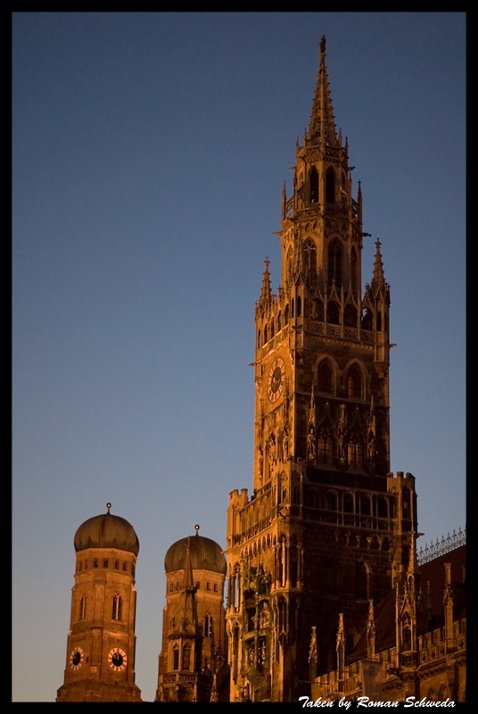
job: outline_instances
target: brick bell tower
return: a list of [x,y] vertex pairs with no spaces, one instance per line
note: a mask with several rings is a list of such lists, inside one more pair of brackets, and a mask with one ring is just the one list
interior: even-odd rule
[[135,683],[135,659],[136,639],[135,630],[136,608],[135,569],[139,546],[138,538],[132,525],[125,519],[110,513],[111,504],[107,503],[107,512],[88,519],[77,529],[74,539],[76,558],[75,582],[72,589],[70,627],[67,638],[66,666],[64,672],[64,682],[57,692],[57,702],[141,702],[141,691]]
[[415,478],[410,474],[390,475],[389,390],[389,287],[384,278],[380,241],[376,241],[372,278],[363,291],[361,262],[363,237],[361,186],[354,199],[347,141],[336,131],[326,65],[326,42],[323,36],[320,43],[320,60],[309,125],[301,145],[297,144],[292,195],[282,194],[281,261],[281,283],[276,294],[272,290],[267,258],[255,312],[255,426],[253,494],[244,489],[230,493],[227,526],[228,587],[227,627],[232,701],[293,701],[310,691],[309,644],[314,631],[317,652],[316,674],[333,667],[337,657],[336,632],[340,613],[347,624],[344,643],[352,644],[358,637],[373,599],[375,610],[405,574],[416,528]]

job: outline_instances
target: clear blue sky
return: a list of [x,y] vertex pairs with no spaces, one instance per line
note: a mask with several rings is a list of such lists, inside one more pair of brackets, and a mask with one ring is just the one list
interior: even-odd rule
[[72,537],[83,520],[102,512],[107,501],[136,527],[141,545],[137,569],[137,682],[146,701],[154,699],[165,590],[163,558],[169,544],[201,527],[201,533],[225,545],[227,493],[252,484],[254,316],[265,256],[270,256],[273,288],[279,285],[280,198],[283,179],[290,183],[296,141],[308,123],[317,68],[319,36],[327,35],[327,60],[337,127],[348,137],[355,182],[362,180],[365,230],[374,235],[365,246],[363,274],[370,281],[374,239],[379,236],[392,299],[391,430],[392,469],[415,474],[423,544],[465,524],[465,15],[461,13],[30,13],[13,15],[13,699],[51,702],[62,684],[75,560]]

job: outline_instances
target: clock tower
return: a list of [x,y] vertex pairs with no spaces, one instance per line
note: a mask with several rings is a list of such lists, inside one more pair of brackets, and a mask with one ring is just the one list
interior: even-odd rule
[[390,474],[389,392],[390,292],[384,276],[380,242],[376,240],[372,278],[362,291],[362,245],[368,234],[363,230],[361,185],[354,196],[348,142],[336,129],[326,65],[325,37],[320,42],[320,60],[309,125],[302,143],[297,145],[292,191],[289,198],[284,185],[281,206],[281,281],[277,292],[272,292],[268,258],[265,263],[259,298],[255,308],[255,418],[253,492],[235,490],[230,494],[227,529],[228,585],[227,626],[231,675],[231,701],[292,701],[310,692],[310,636],[313,631],[319,658],[313,660],[317,673],[332,668],[336,659],[336,627],[341,613],[345,622],[344,645],[355,643],[372,599],[377,612],[386,595],[404,575],[416,527],[416,496],[412,474]]
[[140,690],[135,683],[135,627],[136,605],[135,572],[136,560],[139,550],[139,541],[131,524],[125,519],[110,513],[111,504],[107,503],[107,513],[88,519],[78,529],[74,538],[76,557],[75,583],[72,589],[70,628],[68,635],[64,682],[57,692],[57,702],[141,702]]

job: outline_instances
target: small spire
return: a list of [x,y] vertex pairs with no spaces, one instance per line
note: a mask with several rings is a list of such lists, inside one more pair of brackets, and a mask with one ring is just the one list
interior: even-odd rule
[[192,565],[190,547],[191,542],[191,538],[188,536],[186,546],[186,554],[184,572],[183,589],[190,592],[194,590],[194,585]]
[[377,238],[375,245],[376,247],[374,261],[374,266],[372,282],[372,288],[380,287],[385,284],[383,265],[381,251],[381,241]]
[[110,514],[110,510],[112,506],[111,502],[108,502],[106,503],[107,513]]
[[308,138],[312,140],[320,140],[325,145],[337,145],[337,140],[336,131],[330,90],[327,73],[326,60],[326,39],[324,34],[320,41],[320,61],[316,83],[309,126]]
[[372,598],[369,602],[369,606],[367,628],[366,634],[367,646],[367,657],[373,659],[375,656],[375,636],[376,632],[375,628],[374,609],[374,604]]
[[264,270],[263,274],[261,291],[260,300],[267,302],[271,301],[272,294],[270,277],[269,268],[270,262],[267,256],[264,262]]

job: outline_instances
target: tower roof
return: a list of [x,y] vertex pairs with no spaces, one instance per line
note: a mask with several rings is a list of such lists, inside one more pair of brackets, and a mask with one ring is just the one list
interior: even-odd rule
[[184,569],[188,567],[188,559],[192,570],[208,570],[224,574],[226,573],[226,560],[221,547],[213,540],[199,535],[197,527],[196,530],[196,535],[183,538],[172,544],[166,553],[164,562],[166,573]]
[[74,546],[76,552],[84,550],[88,548],[113,548],[133,553],[138,556],[139,548],[139,541],[136,533],[132,525],[125,519],[121,517],[110,513],[111,504],[107,504],[108,511],[88,519],[79,526],[74,537]]
[[320,42],[320,60],[315,89],[308,133],[308,139],[330,145],[337,145],[337,139],[331,94],[328,79],[326,63],[326,37],[322,36]]

